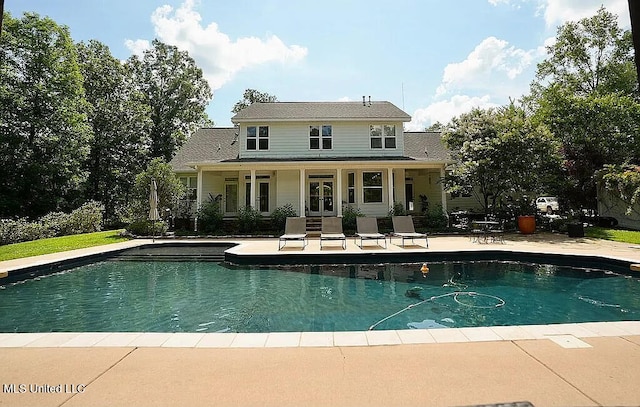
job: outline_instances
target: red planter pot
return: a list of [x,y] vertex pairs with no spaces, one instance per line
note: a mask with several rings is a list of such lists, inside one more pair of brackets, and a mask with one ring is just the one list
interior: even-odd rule
[[525,216],[518,216],[518,228],[521,234],[534,234],[536,227],[535,216],[529,215]]

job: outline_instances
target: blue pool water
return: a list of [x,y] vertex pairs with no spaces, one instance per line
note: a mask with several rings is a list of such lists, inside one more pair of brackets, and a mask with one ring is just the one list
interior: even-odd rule
[[[381,323],[375,329],[403,329],[433,327],[465,327],[631,320],[640,320],[640,283],[638,279],[605,271],[577,269],[547,265],[490,262],[449,263],[429,264],[430,272],[424,277],[420,270],[421,264],[339,265],[268,268],[235,267],[217,263],[107,261],[27,281],[3,286],[0,290],[0,332],[98,331],[197,332],[248,332],[365,330],[378,321],[423,299],[460,291],[485,294],[493,297],[468,295],[448,296],[423,303]],[[408,290],[418,293],[420,298],[406,295]],[[505,305],[498,307],[496,298],[504,299]]]

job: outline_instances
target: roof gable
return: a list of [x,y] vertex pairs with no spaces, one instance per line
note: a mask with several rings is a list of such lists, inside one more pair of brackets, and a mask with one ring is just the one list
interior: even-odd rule
[[283,102],[255,103],[242,110],[231,119],[234,123],[254,121],[300,121],[323,120],[390,120],[408,122],[412,117],[388,101],[375,101],[370,103],[354,102]]

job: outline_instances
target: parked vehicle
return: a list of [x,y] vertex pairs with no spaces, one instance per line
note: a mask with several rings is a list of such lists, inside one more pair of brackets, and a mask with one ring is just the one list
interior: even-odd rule
[[536,200],[536,207],[538,211],[545,212],[551,214],[560,210],[559,202],[557,197],[538,197]]

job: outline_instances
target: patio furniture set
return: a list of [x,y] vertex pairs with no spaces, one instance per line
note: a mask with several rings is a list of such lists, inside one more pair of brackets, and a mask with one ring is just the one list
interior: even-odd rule
[[[413,245],[415,239],[425,239],[426,246],[428,249],[428,239],[427,234],[416,232],[414,226],[412,216],[393,216],[392,219],[394,231],[388,236],[391,243],[393,238],[401,238],[401,244],[404,249],[405,242],[410,239]],[[375,240],[378,246],[381,239],[384,243],[384,248],[387,249],[387,235],[378,232],[377,219],[372,217],[357,217],[356,222],[357,230],[354,243],[363,249],[363,242],[367,240]],[[278,250],[283,249],[288,241],[301,241],[303,245],[302,249],[306,248],[308,241],[306,226],[306,219],[302,217],[288,217],[285,226],[285,232],[279,239],[279,245]],[[338,217],[323,217],[320,238],[320,249],[329,241],[340,241],[342,249],[346,249],[346,237],[343,232],[342,223],[342,219]]]

